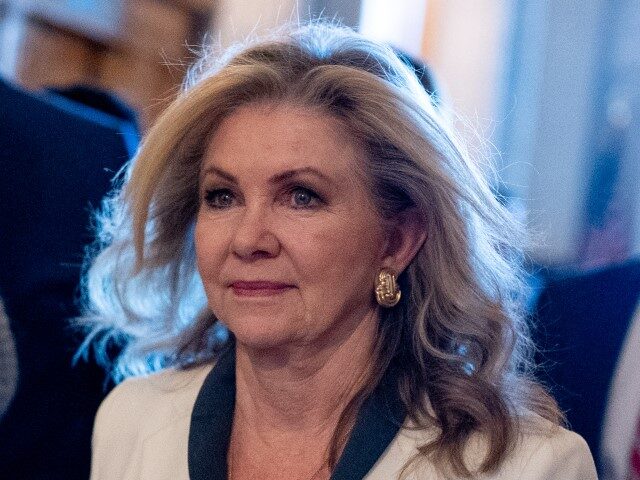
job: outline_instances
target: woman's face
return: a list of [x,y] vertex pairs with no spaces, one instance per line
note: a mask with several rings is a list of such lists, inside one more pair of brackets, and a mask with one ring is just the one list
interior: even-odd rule
[[242,107],[224,120],[211,140],[202,163],[200,175],[200,205],[195,228],[195,243],[198,267],[211,309],[229,328],[241,343],[259,348],[337,341],[353,332],[364,318],[371,319],[376,310],[373,292],[374,277],[382,265],[386,241],[381,222],[366,187],[357,172],[364,161],[363,153],[348,137],[343,126],[332,117],[290,105],[256,105]]

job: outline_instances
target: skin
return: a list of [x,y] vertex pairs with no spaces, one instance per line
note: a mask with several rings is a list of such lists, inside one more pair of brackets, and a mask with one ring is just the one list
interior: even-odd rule
[[375,274],[383,267],[402,272],[424,239],[424,234],[410,222],[386,232],[364,183],[356,173],[365,162],[363,153],[347,136],[338,119],[294,105],[252,104],[240,108],[224,120],[212,138],[202,162],[200,177],[200,205],[195,228],[196,258],[211,310],[236,336],[237,396],[229,458],[231,478],[327,479],[331,474],[324,464],[326,451],[342,410],[369,371],[378,315],[373,290]]

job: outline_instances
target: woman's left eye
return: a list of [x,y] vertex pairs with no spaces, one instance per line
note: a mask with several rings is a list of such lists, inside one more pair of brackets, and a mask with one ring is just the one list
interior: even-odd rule
[[316,206],[320,201],[320,197],[316,193],[309,189],[302,187],[296,187],[290,191],[290,197],[291,205],[296,208],[310,208]]

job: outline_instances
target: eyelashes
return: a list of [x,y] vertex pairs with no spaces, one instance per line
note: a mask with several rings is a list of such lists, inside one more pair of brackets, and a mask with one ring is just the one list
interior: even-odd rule
[[223,209],[232,207],[234,204],[235,196],[231,190],[224,188],[219,189],[209,189],[205,191],[204,196],[204,203],[208,206],[215,209]]
[[[311,209],[316,208],[325,203],[322,197],[314,190],[308,187],[300,185],[293,185],[278,195],[278,202],[291,208],[298,209]],[[210,208],[217,210],[222,210],[235,207],[242,204],[242,198],[231,189],[227,188],[211,188],[205,190],[203,197],[203,202]]]
[[298,208],[311,208],[319,205],[323,203],[321,197],[314,191],[308,188],[300,186],[296,186],[288,192],[291,202],[291,206]]

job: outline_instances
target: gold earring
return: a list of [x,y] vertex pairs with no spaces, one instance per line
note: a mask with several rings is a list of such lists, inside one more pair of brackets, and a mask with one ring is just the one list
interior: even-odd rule
[[390,308],[394,306],[399,302],[401,295],[400,289],[397,284],[396,275],[391,270],[383,269],[376,275],[375,288],[376,299],[379,305],[386,308]]

